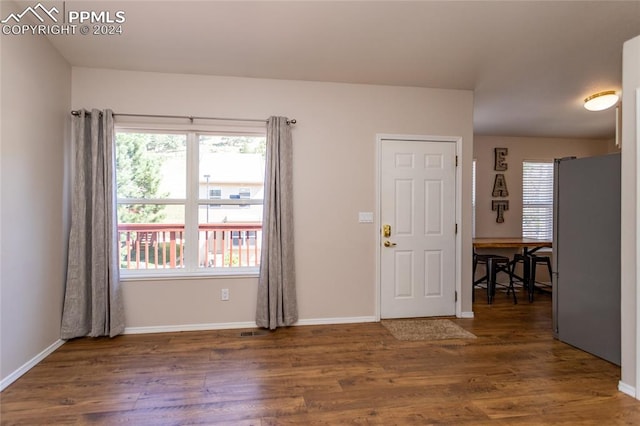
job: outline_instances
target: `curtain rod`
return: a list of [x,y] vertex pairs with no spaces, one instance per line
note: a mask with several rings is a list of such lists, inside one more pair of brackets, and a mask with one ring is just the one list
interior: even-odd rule
[[[181,119],[188,119],[193,124],[193,120],[210,120],[231,121],[254,122],[262,122],[266,123],[268,121],[265,119],[251,119],[233,118],[211,117],[192,116],[172,115],[164,115],[142,114],[113,113],[114,116],[129,117],[137,117],[158,118]],[[77,116],[81,115],[79,110],[72,110],[71,115]],[[292,120],[287,120],[287,124],[296,124],[298,120],[294,119],[290,119]]]

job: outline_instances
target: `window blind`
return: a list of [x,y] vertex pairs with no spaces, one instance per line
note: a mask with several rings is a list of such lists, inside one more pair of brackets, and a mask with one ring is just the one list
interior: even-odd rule
[[551,239],[553,230],[553,163],[549,161],[523,161],[523,203],[522,226],[522,236],[526,238]]

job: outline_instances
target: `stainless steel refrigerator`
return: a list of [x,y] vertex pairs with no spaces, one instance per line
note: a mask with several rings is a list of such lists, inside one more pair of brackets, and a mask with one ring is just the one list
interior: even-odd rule
[[620,366],[621,341],[620,298],[620,154],[612,154],[598,157],[561,159],[555,161],[554,169],[553,308],[554,336],[560,340]]

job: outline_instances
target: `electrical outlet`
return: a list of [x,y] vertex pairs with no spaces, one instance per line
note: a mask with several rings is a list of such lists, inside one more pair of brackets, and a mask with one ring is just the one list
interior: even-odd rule
[[225,289],[221,289],[221,300],[224,301],[228,301],[230,296],[229,295],[229,289],[223,288]]

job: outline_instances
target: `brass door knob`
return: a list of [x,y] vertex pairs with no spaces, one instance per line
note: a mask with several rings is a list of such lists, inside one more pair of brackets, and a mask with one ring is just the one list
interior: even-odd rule
[[382,244],[386,247],[391,247],[396,246],[396,243],[393,243],[387,240]]

